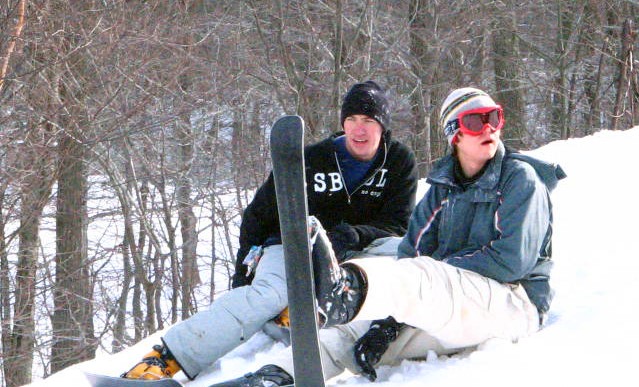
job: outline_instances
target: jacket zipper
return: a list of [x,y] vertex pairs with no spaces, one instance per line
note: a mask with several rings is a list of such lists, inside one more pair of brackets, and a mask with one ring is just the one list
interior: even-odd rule
[[356,193],[364,184],[379,172],[385,164],[387,157],[387,146],[386,142],[383,142],[384,146],[384,158],[382,162],[379,167],[377,167],[373,173],[368,175],[362,180],[363,182],[350,193],[349,192],[344,179],[337,154],[337,152],[334,152],[334,156],[338,169],[342,183],[347,194],[347,199],[350,206],[351,200],[352,195]]

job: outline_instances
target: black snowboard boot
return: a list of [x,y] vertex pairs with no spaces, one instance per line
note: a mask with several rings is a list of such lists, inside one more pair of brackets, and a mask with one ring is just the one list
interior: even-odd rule
[[315,218],[311,217],[311,231],[310,238],[313,245],[312,254],[316,296],[318,301],[321,327],[326,327],[344,324],[352,320],[359,310],[366,296],[366,281],[364,275],[357,266],[346,263],[340,266],[335,256],[329,239],[324,229]]
[[264,366],[254,373],[249,373],[239,378],[232,380],[212,385],[209,387],[277,387],[293,385],[293,378],[285,371],[281,368],[275,365],[267,365]]

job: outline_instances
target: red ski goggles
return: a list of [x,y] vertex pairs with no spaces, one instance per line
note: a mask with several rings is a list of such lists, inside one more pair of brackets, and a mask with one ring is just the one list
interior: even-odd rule
[[484,132],[486,128],[486,125],[490,125],[495,131],[502,129],[505,121],[502,107],[498,105],[491,107],[484,107],[465,111],[460,113],[457,119],[449,122],[445,128],[445,133],[451,135],[455,133],[459,129],[462,133],[474,136],[478,136]]

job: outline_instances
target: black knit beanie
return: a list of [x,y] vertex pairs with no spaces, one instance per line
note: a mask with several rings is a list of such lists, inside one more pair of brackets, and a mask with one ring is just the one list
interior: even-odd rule
[[352,115],[359,114],[365,115],[374,119],[379,122],[383,130],[387,130],[390,123],[390,113],[389,104],[384,91],[378,84],[371,80],[361,83],[357,83],[351,87],[344,97],[341,109],[341,122],[342,128],[346,118]]

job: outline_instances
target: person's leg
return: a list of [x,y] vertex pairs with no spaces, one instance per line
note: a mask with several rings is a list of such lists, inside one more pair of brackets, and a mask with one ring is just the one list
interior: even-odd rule
[[[328,379],[342,373],[345,368],[353,366],[353,354],[352,350],[354,341],[365,333],[369,326],[370,322],[361,321],[346,325],[320,330],[320,340],[324,377]],[[282,386],[292,384],[294,372],[292,353],[291,347],[286,347],[273,356],[270,363],[253,372],[248,373],[235,379],[225,381],[211,386],[212,387]]]
[[[367,331],[370,325],[370,321],[358,321],[347,324],[319,330],[320,346],[324,375],[327,380],[342,373],[346,369],[355,370],[353,348],[354,342]],[[291,347],[284,349],[275,355],[271,360],[271,364],[276,365],[291,375],[293,375],[293,361]]]
[[520,285],[501,284],[493,280],[470,271],[460,269],[428,257],[419,257],[395,261],[372,259],[348,261],[350,265],[355,265],[366,275],[367,285],[367,294],[355,319],[368,320],[382,318],[391,315],[399,321],[421,329],[434,337],[447,348],[459,348],[477,345],[491,338],[503,338],[514,340],[532,333],[538,329],[538,315],[535,307],[530,301]]
[[255,277],[250,285],[233,289],[211,304],[208,310],[202,311],[169,329],[162,340],[188,376],[194,377],[221,357],[254,335],[268,321],[278,315],[287,305],[287,294],[282,245],[275,245],[266,248],[256,270]]
[[[320,345],[324,375],[327,380],[340,374],[346,369],[356,374],[360,372],[354,358],[354,343],[368,331],[371,321],[362,320],[320,330]],[[458,352],[458,348],[446,348],[434,338],[423,331],[406,325],[401,331],[396,340],[391,343],[377,365],[397,365],[401,360],[425,358],[429,350],[433,350],[438,354],[444,355]],[[293,376],[293,360],[290,348],[285,348],[271,359],[270,363],[279,367]]]
[[[370,321],[355,321],[348,324],[328,328],[320,330],[320,342],[324,375],[327,380],[341,374],[346,368],[356,374],[360,372],[355,362],[354,353],[354,343],[367,332],[371,323]],[[433,350],[440,354],[451,354],[458,351],[454,349],[445,348],[434,338],[419,329],[408,327],[404,327],[395,341],[390,346],[380,361],[378,365],[395,365],[404,359],[414,359],[425,358],[429,350]],[[238,378],[212,385],[211,387],[235,387],[268,385],[273,386],[280,386],[292,383],[294,370],[291,347],[286,347],[272,357],[269,364],[263,366],[254,372],[248,373]]]
[[402,360],[411,359],[425,359],[429,351],[433,351],[439,355],[450,355],[459,352],[461,348],[446,347],[435,338],[423,330],[407,326],[400,331],[396,340],[392,342],[387,350],[381,358],[378,365],[398,365]]
[[291,344],[290,327],[281,325],[276,322],[277,317],[275,320],[270,320],[264,325],[262,329],[265,334],[275,341],[283,344],[286,346],[290,346]]
[[[530,301],[521,286],[502,284],[473,272],[460,269],[428,257],[396,260],[389,258],[355,259],[344,263],[338,272],[333,269],[335,261],[329,258],[319,262],[314,255],[316,271],[320,276],[318,299],[319,305],[339,311],[347,309],[349,313],[328,314],[337,318],[327,320],[329,325],[343,324],[352,320],[374,320],[393,316],[396,320],[421,329],[434,337],[448,348],[473,346],[491,338],[504,338],[513,340],[530,334],[538,329],[538,315],[535,307]],[[356,277],[355,283],[360,284],[355,296],[346,292],[353,292],[353,287],[348,284]],[[336,280],[330,277],[334,272],[338,273]]]

